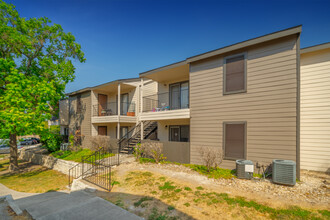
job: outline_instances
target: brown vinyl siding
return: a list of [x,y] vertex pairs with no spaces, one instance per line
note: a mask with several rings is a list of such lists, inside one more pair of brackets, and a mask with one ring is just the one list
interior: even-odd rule
[[[270,163],[274,158],[296,160],[296,128],[297,80],[297,53],[296,48],[297,34],[284,38],[230,53],[190,63],[190,111],[191,117],[190,121],[191,163],[201,163],[200,156],[198,151],[199,147],[223,147],[223,122],[239,122],[246,121],[246,158],[250,160]],[[223,95],[223,67],[225,57],[246,52],[246,93]],[[222,167],[233,168],[234,162],[226,160],[222,163]]]
[[[81,134],[83,137],[83,141],[82,143],[83,147],[87,147],[89,143],[89,138],[91,135],[91,93],[90,91],[80,94],[72,96],[69,97],[69,110],[70,114],[69,121],[70,121],[69,126],[69,134],[75,134],[75,129],[80,126],[81,128]],[[77,112],[78,103],[77,105],[77,97],[80,96],[81,108],[80,114],[79,112]]]
[[301,137],[301,169],[313,170],[326,172],[330,172],[330,49],[301,54],[301,125],[300,129]]

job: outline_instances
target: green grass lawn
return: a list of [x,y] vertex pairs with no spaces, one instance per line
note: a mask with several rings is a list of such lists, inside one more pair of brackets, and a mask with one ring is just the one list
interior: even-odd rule
[[[42,167],[38,166],[34,166],[30,167],[28,171],[25,171],[17,173],[5,172],[8,168],[9,164],[9,160],[0,161],[0,172],[3,174],[0,174],[0,182],[9,188],[21,192],[38,193],[42,193],[50,191],[55,191],[65,189],[68,182],[68,176],[59,172]],[[20,166],[22,163],[20,160]]]
[[[58,151],[51,153],[51,157],[52,155],[53,157],[65,160],[78,162],[82,162],[82,157],[84,157],[92,155],[95,152],[88,149],[81,149],[77,151]],[[102,155],[100,159],[114,156],[116,154],[110,153]]]

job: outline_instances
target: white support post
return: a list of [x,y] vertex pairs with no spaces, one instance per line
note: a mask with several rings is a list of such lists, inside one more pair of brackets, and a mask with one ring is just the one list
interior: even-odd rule
[[140,93],[140,107],[139,112],[140,110],[140,116],[143,111],[143,96],[144,82],[143,78],[141,78],[141,82]]
[[[143,111],[143,92],[144,82],[143,78],[141,78],[141,82],[140,97],[140,116],[141,118],[141,115]],[[143,120],[142,122],[140,118],[140,120],[141,124],[141,139],[142,141],[144,137],[144,133]]]
[[117,105],[117,115],[118,119],[117,128],[117,139],[120,139],[120,121],[121,107],[120,102],[121,104],[121,86],[119,82],[118,86]]

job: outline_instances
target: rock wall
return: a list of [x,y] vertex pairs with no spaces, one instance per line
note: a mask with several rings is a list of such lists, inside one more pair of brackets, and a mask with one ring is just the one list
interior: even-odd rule
[[69,174],[69,169],[79,163],[76,162],[64,160],[45,155],[39,154],[37,154],[31,151],[25,150],[21,150],[19,154],[19,159],[43,166],[54,170],[58,171],[67,175]]

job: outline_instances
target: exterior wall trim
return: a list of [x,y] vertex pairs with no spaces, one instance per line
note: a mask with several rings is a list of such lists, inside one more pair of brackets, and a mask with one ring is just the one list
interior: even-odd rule
[[297,59],[297,63],[296,61],[297,69],[297,107],[296,111],[297,116],[296,121],[296,162],[296,171],[297,179],[300,180],[300,34],[298,34],[296,43],[296,47],[297,55],[296,53]]

